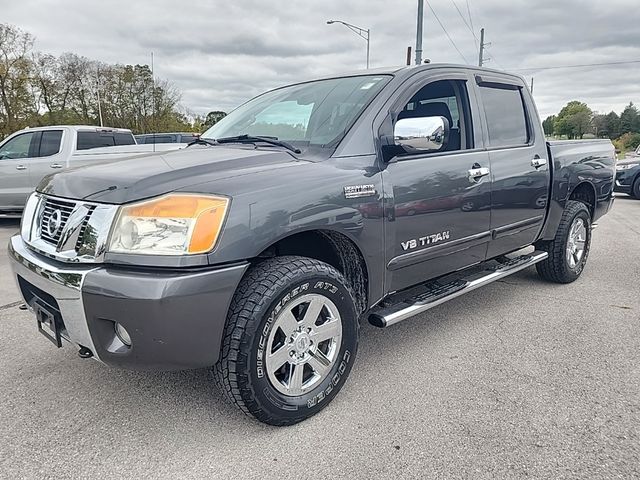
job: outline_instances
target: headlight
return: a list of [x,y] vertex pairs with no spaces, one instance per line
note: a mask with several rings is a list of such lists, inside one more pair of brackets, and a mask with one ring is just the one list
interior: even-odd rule
[[640,165],[640,163],[632,163],[630,164],[621,164],[623,165],[618,164],[616,167],[616,170],[619,171],[627,170],[638,166]]
[[109,252],[157,255],[182,255],[204,253],[213,249],[219,236],[230,199],[224,197],[189,194],[171,194],[166,196],[120,207],[119,214],[110,238]]

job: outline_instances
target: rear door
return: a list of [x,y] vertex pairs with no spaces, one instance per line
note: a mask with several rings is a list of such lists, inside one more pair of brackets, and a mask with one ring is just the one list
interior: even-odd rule
[[535,241],[544,221],[550,183],[550,175],[545,138],[535,138],[540,131],[532,123],[538,119],[531,97],[524,84],[517,78],[509,76],[476,74],[476,88],[483,107],[485,142],[488,147],[492,182],[491,205],[491,228],[494,239],[489,246],[488,258],[514,251]]
[[6,141],[0,148],[0,210],[5,211],[14,211],[22,209],[30,192],[33,190],[29,175],[29,169],[34,158],[37,147],[36,142],[37,132],[26,132],[15,136]]
[[385,230],[387,250],[387,289],[393,292],[485,260],[487,245],[490,240],[490,201],[491,185],[489,175],[472,178],[470,171],[482,169],[488,171],[489,161],[487,152],[483,149],[477,103],[472,91],[468,87],[469,76],[459,73],[432,75],[409,86],[390,115],[392,125],[404,118],[445,117],[451,127],[448,144],[444,150],[433,153],[401,154],[387,161],[383,172],[384,192],[386,199]]

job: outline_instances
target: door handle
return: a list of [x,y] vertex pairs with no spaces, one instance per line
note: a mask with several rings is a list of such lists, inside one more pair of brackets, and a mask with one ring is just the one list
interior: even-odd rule
[[482,177],[489,175],[490,171],[490,169],[486,167],[479,167],[477,168],[473,168],[469,170],[468,169],[469,180],[471,183],[475,183],[479,181]]
[[50,163],[50,168],[57,169],[63,168],[63,165],[59,163],[52,163],[51,165]]
[[531,165],[537,169],[547,164],[547,162],[546,158],[542,158],[537,155],[531,160]]
[[27,168],[27,167],[23,165],[17,165],[16,168],[16,170],[20,170],[20,171],[28,169]]

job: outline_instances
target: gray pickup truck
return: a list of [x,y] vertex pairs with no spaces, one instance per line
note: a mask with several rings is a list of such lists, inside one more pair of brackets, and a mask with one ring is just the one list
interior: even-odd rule
[[546,142],[533,100],[522,78],[493,70],[434,64],[415,67],[366,71],[286,86],[258,96],[235,110],[186,149],[144,158],[71,170],[45,179],[27,202],[19,234],[10,239],[9,251],[16,280],[27,306],[35,312],[37,328],[59,348],[64,340],[76,345],[82,358],[93,357],[107,365],[136,369],[179,369],[212,367],[219,385],[239,408],[261,421],[276,425],[294,424],[324,409],[343,386],[356,358],[360,320],[367,319],[374,325],[385,328],[465,293],[534,265],[542,278],[559,284],[577,280],[587,261],[594,222],[612,207],[616,155],[609,140]]

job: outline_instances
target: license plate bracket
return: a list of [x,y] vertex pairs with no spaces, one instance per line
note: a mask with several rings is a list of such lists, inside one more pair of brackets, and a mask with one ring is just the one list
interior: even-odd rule
[[35,302],[34,309],[36,316],[38,331],[51,341],[55,345],[60,349],[62,346],[62,340],[56,314],[50,311],[50,307],[43,305],[39,302]]

